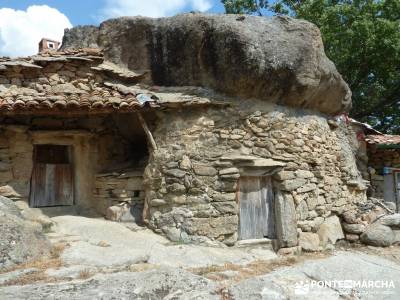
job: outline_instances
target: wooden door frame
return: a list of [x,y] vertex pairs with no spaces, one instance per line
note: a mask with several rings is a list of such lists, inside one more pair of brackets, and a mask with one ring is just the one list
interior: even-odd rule
[[[74,154],[73,156],[74,151],[73,147],[74,147],[72,143],[65,144],[61,142],[53,143],[52,142],[48,143],[47,142],[45,143],[34,143],[33,146],[32,156],[33,166],[30,179],[29,192],[29,206],[37,208],[46,207],[46,206],[41,206],[39,207],[33,206],[32,200],[31,195],[32,197],[32,187],[33,175],[36,169],[38,163],[36,161],[37,150],[37,146],[49,145],[50,146],[63,146],[67,147],[68,159],[70,167],[71,167],[72,177],[71,183],[72,187],[72,204],[70,205],[63,205],[66,206],[73,206],[76,204],[75,189],[75,171]],[[47,206],[49,207],[57,207],[55,206]]]
[[[275,197],[276,195],[274,185],[274,181],[271,175],[249,175],[245,174],[247,175],[242,175],[238,178],[237,182],[236,191],[236,202],[238,206],[238,237],[239,239],[240,227],[240,183],[241,179],[250,177],[259,178],[265,178],[269,177],[270,179],[271,186],[272,190],[272,196],[273,200],[271,201],[275,201]],[[267,237],[271,239],[276,239],[277,237],[276,224],[276,216],[275,203],[273,202],[271,206],[272,212],[272,216],[274,224],[274,236],[273,238]]]
[[92,165],[89,152],[82,152],[82,147],[87,147],[92,139],[97,135],[85,130],[33,130],[28,131],[33,145],[49,144],[71,146],[73,165],[74,189],[74,206],[92,207],[92,195],[93,187],[88,174],[92,174]]

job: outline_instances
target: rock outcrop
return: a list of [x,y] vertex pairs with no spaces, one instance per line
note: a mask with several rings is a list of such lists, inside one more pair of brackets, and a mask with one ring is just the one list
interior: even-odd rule
[[331,61],[325,55],[320,33],[317,27],[308,22],[280,16],[271,18],[248,16],[239,19],[234,15],[217,15],[185,14],[170,18],[155,19],[140,17],[125,17],[106,21],[98,28],[91,26],[81,26],[65,31],[62,48],[90,47],[97,46],[103,49],[107,60],[136,72],[146,74],[149,83],[161,86],[201,86],[213,89],[228,95],[244,98],[255,98],[280,104],[316,110],[329,114],[335,114],[349,109],[351,105],[351,92]]
[[25,219],[18,208],[13,202],[7,198],[0,196],[0,270],[3,270],[39,257],[49,253],[50,248],[50,244],[42,233],[42,227],[37,223],[30,222]]
[[126,272],[109,275],[100,274],[87,281],[78,281],[71,283],[65,283],[58,285],[44,285],[39,287],[37,292],[33,292],[32,286],[25,286],[28,288],[14,287],[7,288],[0,291],[0,297],[3,299],[22,298],[26,299],[30,298],[39,299],[77,299],[81,298],[88,299],[94,299],[98,298],[107,299],[194,299],[220,299],[216,292],[217,288],[216,284],[209,280],[192,274],[184,270],[168,268],[134,273]]

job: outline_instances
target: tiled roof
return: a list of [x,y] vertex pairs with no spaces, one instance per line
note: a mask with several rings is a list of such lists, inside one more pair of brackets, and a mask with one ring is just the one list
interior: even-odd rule
[[[170,109],[192,106],[226,105],[223,101],[207,90],[197,87],[160,87],[141,84],[142,79],[146,79],[147,70],[135,71],[127,69],[104,60],[101,51],[97,49],[87,49],[43,52],[32,57],[10,59],[6,57],[0,57],[0,115],[27,114],[46,114],[122,112],[136,111],[143,107]],[[216,98],[212,102],[209,97]]]
[[[94,110],[122,110],[126,111],[139,109],[141,106],[134,95],[122,95],[116,91],[111,91],[105,88],[81,94],[53,93],[36,93],[29,95],[24,94],[24,89],[20,89],[16,89],[15,95],[6,96],[0,99],[0,112],[17,111],[21,112],[26,111],[30,112],[37,111],[60,110],[58,111],[69,110],[85,110],[89,111]],[[19,94],[17,90],[21,90]]]
[[[130,111],[135,110],[144,105],[144,101],[139,102],[134,92],[122,92],[110,86],[106,85],[104,81],[99,81],[95,79],[96,74],[106,78],[108,77],[102,73],[104,69],[109,73],[114,71],[111,66],[103,64],[103,55],[99,49],[84,48],[76,50],[54,51],[43,52],[30,57],[10,59],[6,57],[0,58],[0,81],[0,104],[0,113],[15,113],[55,111],[108,111],[113,110]],[[125,80],[132,78],[136,75],[128,71],[124,73],[116,68],[116,76]],[[71,65],[73,70],[83,67],[91,72],[71,72]],[[67,80],[61,78],[65,73],[70,74]],[[146,95],[148,100],[152,103],[151,95]]]
[[368,144],[385,145],[400,145],[400,135],[367,135],[365,139]]

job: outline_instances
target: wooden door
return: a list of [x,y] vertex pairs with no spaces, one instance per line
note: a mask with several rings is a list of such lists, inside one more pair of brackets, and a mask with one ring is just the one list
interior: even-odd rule
[[69,206],[73,204],[73,171],[69,146],[49,145],[37,145],[34,149],[34,165],[31,179],[30,202],[31,207]]
[[400,196],[400,172],[396,172],[394,173],[395,177],[395,184],[396,200],[396,212],[399,212]]
[[243,240],[246,239],[258,239],[266,237],[271,238],[275,238],[275,222],[273,206],[273,193],[271,179],[270,177],[240,177],[239,182],[238,197],[240,208],[239,233],[239,239]]

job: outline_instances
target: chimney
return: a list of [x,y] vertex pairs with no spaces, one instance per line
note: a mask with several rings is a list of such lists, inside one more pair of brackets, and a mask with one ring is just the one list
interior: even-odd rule
[[39,42],[39,53],[47,51],[57,51],[60,45],[60,42],[45,38],[41,38],[43,39]]

